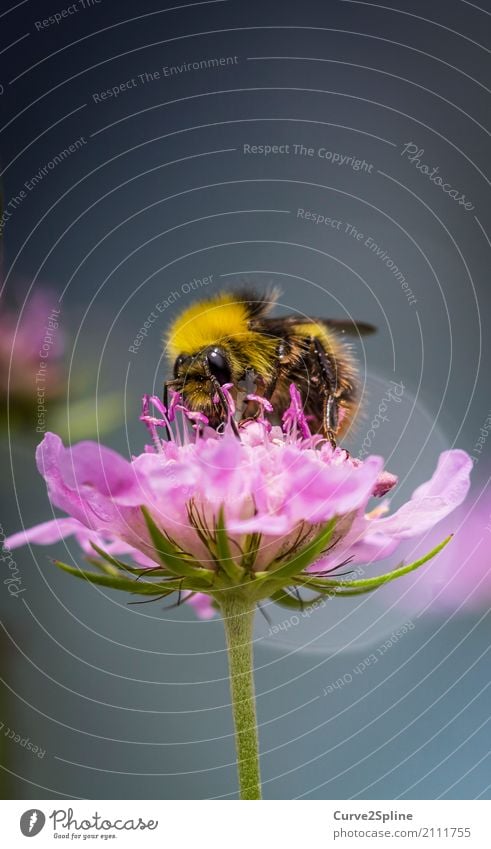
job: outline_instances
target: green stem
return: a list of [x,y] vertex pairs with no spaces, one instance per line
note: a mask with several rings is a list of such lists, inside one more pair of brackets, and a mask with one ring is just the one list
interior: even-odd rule
[[255,701],[255,693],[253,671],[253,649],[252,645],[255,605],[242,597],[233,590],[225,590],[221,595],[219,603],[223,616],[227,642],[232,708],[234,717],[240,798],[246,800],[261,800],[258,734]]

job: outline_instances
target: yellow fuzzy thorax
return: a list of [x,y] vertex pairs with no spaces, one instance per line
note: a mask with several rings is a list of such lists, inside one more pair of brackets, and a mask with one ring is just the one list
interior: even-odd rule
[[248,328],[248,320],[247,304],[235,301],[232,294],[227,293],[204,301],[197,302],[181,313],[171,326],[166,339],[169,358],[174,359],[182,354],[192,355],[210,346],[219,345],[225,341],[235,339],[242,344],[247,344],[252,342],[257,338],[257,334]]

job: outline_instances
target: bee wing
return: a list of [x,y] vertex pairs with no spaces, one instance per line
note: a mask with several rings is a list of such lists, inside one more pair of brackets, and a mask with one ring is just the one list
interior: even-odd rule
[[377,328],[373,325],[369,323],[356,321],[330,318],[306,317],[291,315],[288,316],[275,318],[262,318],[254,323],[257,328],[269,332],[275,333],[283,326],[288,326],[317,323],[327,327],[342,335],[348,335],[353,337],[370,335],[376,332]]
[[351,320],[333,319],[316,319],[316,320],[342,334],[353,336],[365,336],[377,332],[377,328],[370,323]]

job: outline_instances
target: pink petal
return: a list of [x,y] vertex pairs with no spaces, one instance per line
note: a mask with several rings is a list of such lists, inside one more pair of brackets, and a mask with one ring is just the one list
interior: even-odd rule
[[131,464],[115,452],[93,442],[80,443],[71,448],[65,448],[57,435],[48,432],[36,450],[36,458],[39,471],[46,480],[49,496],[52,504],[70,514],[92,530],[100,531],[109,527],[116,532],[126,521],[125,505],[134,505],[142,502],[136,478]]
[[258,514],[249,518],[241,519],[239,518],[226,521],[227,530],[231,533],[243,534],[250,533],[260,533],[266,536],[283,536],[291,531],[295,524],[285,515],[263,514]]
[[399,539],[411,537],[427,531],[462,503],[468,492],[470,485],[470,473],[473,466],[472,459],[462,450],[448,450],[440,455],[436,470],[431,479],[415,490],[410,501],[405,504],[391,516],[373,521],[373,529],[387,536]]
[[47,485],[49,498],[52,504],[70,514],[87,526],[91,526],[93,518],[80,494],[66,486],[60,472],[60,465],[63,456],[66,451],[59,436],[48,431],[36,451],[36,459],[38,470],[45,480]]
[[185,599],[187,603],[194,608],[199,619],[209,620],[217,615],[217,610],[213,607],[212,598],[205,594],[201,593],[197,593]]
[[77,491],[83,487],[88,487],[97,491],[102,495],[120,500],[133,491],[135,484],[135,480],[131,464],[118,453],[96,442],[86,441],[78,443],[72,447],[61,452],[59,456],[59,471],[64,482],[69,488]]
[[62,539],[75,533],[80,533],[87,534],[87,528],[75,519],[69,518],[58,518],[35,526],[12,535],[5,540],[5,544],[8,548],[13,549],[31,542],[42,545],[52,544]]
[[382,458],[373,456],[367,458],[361,466],[354,466],[347,462],[337,465],[323,465],[318,468],[313,464],[308,464],[301,456],[293,473],[294,490],[286,508],[290,515],[294,515],[296,519],[306,519],[314,524],[331,518],[336,515],[344,515],[366,505],[382,467]]
[[198,442],[196,446],[196,484],[197,490],[203,499],[208,500],[213,504],[229,503],[237,505],[249,494],[251,487],[251,483],[255,475],[254,463],[249,462],[245,447],[235,436],[226,434],[219,440],[210,440]]

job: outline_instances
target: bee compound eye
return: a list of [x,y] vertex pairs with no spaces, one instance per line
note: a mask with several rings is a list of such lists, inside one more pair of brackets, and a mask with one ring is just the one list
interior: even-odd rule
[[216,348],[215,348],[208,351],[206,357],[210,371],[215,378],[219,381],[220,385],[231,382],[231,371],[230,366],[223,352]]

